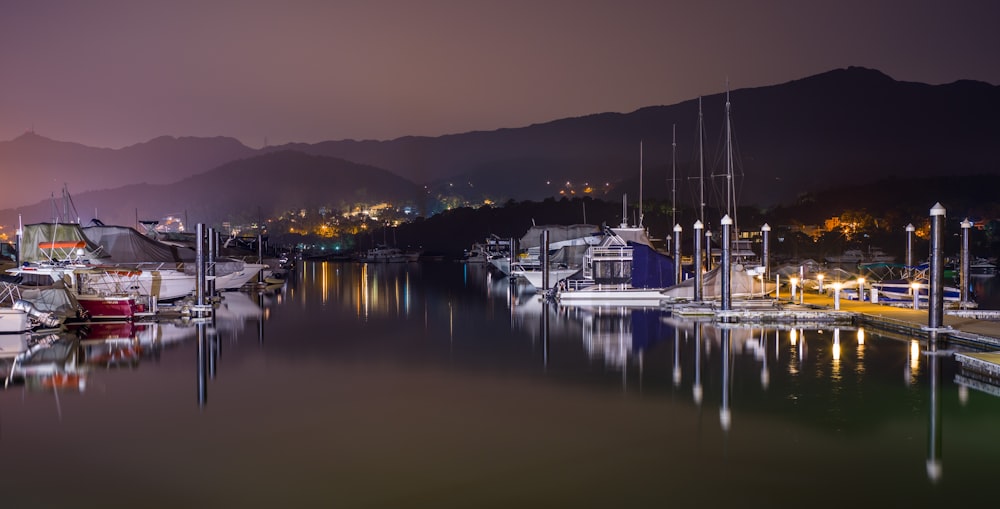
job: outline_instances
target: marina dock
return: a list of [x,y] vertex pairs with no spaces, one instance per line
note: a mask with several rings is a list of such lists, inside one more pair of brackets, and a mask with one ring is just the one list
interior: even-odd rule
[[[721,310],[717,303],[710,310],[704,305],[673,305],[673,313],[682,316],[693,316],[712,315],[720,322],[775,323],[785,323],[852,324],[905,334],[926,339],[931,335],[928,329],[928,310],[892,306],[862,301],[840,299],[839,310],[835,309],[835,303],[832,295],[806,291],[793,302],[790,295],[786,293],[782,298],[769,300],[749,301],[752,305],[736,302],[730,310]],[[943,323],[945,329],[938,331],[940,337],[944,335],[946,340],[988,350],[1000,349],[1000,313],[986,310],[946,310]]]

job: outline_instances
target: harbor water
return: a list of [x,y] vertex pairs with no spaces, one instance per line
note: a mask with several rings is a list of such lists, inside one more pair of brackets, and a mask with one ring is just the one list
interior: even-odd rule
[[[324,262],[300,264],[285,284],[259,292],[227,292],[212,319],[156,323],[94,324],[37,340],[46,345],[23,380],[12,380],[0,394],[0,493],[4,507],[704,507],[912,507],[993,505],[992,482],[1000,465],[1000,442],[994,438],[1000,418],[1000,390],[964,377],[951,355],[956,346],[850,327],[818,329],[718,327],[710,323],[675,319],[659,308],[560,307],[477,266],[454,263],[361,264]],[[0,358],[6,376],[17,369],[8,356]]]

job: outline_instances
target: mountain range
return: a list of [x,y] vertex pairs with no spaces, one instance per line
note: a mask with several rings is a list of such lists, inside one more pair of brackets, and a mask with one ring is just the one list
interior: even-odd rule
[[267,213],[314,204],[336,206],[343,203],[408,200],[422,207],[427,196],[453,193],[474,200],[534,200],[591,187],[593,194],[618,201],[623,191],[634,197],[639,191],[640,165],[643,169],[643,192],[650,197],[668,197],[675,172],[678,201],[694,204],[699,174],[698,125],[700,104],[704,126],[704,176],[709,198],[722,183],[727,98],[729,102],[739,203],[766,206],[790,202],[802,194],[845,183],[865,184],[892,177],[1000,174],[1000,156],[992,145],[1000,138],[1000,87],[974,80],[935,85],[897,81],[876,70],[851,67],[771,86],[735,90],[667,106],[649,106],[630,113],[601,113],[515,128],[431,137],[407,137],[383,141],[344,140],[250,148],[231,138],[162,137],[120,149],[96,148],[47,138],[31,132],[1,144],[0,224],[13,224],[21,213],[25,222],[50,221],[53,207],[49,198],[68,187],[79,210],[97,209],[104,218],[154,218],[181,211],[210,215]]

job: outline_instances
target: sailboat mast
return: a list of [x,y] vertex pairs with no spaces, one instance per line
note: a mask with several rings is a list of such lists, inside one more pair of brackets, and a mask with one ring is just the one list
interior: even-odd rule
[[699,149],[699,185],[700,189],[699,200],[699,220],[704,224],[705,220],[704,213],[705,206],[704,185],[704,128],[702,108],[702,98],[699,96],[698,127]]
[[643,211],[642,207],[643,189],[643,143],[640,139],[640,151],[639,194],[639,215],[638,226],[642,228],[643,220]]
[[671,194],[671,224],[674,225],[678,224],[676,221],[676,124],[673,124],[672,129],[672,177],[671,181],[672,185]]
[[726,113],[726,173],[727,213],[732,219],[733,215],[732,204],[733,206],[733,161],[732,150],[731,127],[729,88],[728,80],[727,80],[726,103],[725,107]]

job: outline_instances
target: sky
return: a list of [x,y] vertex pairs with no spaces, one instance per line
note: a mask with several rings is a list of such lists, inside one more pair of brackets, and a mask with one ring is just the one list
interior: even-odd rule
[[898,80],[940,84],[968,78],[999,85],[1000,1],[855,0],[659,0],[380,0],[100,1],[0,0],[0,140],[10,140],[30,130],[49,138],[117,149],[160,136],[231,136],[250,146],[346,139],[391,139],[408,135],[429,136],[512,127],[601,112],[629,112],[645,106],[672,104],[725,90],[727,79],[733,89],[777,84],[852,65],[877,69]]

